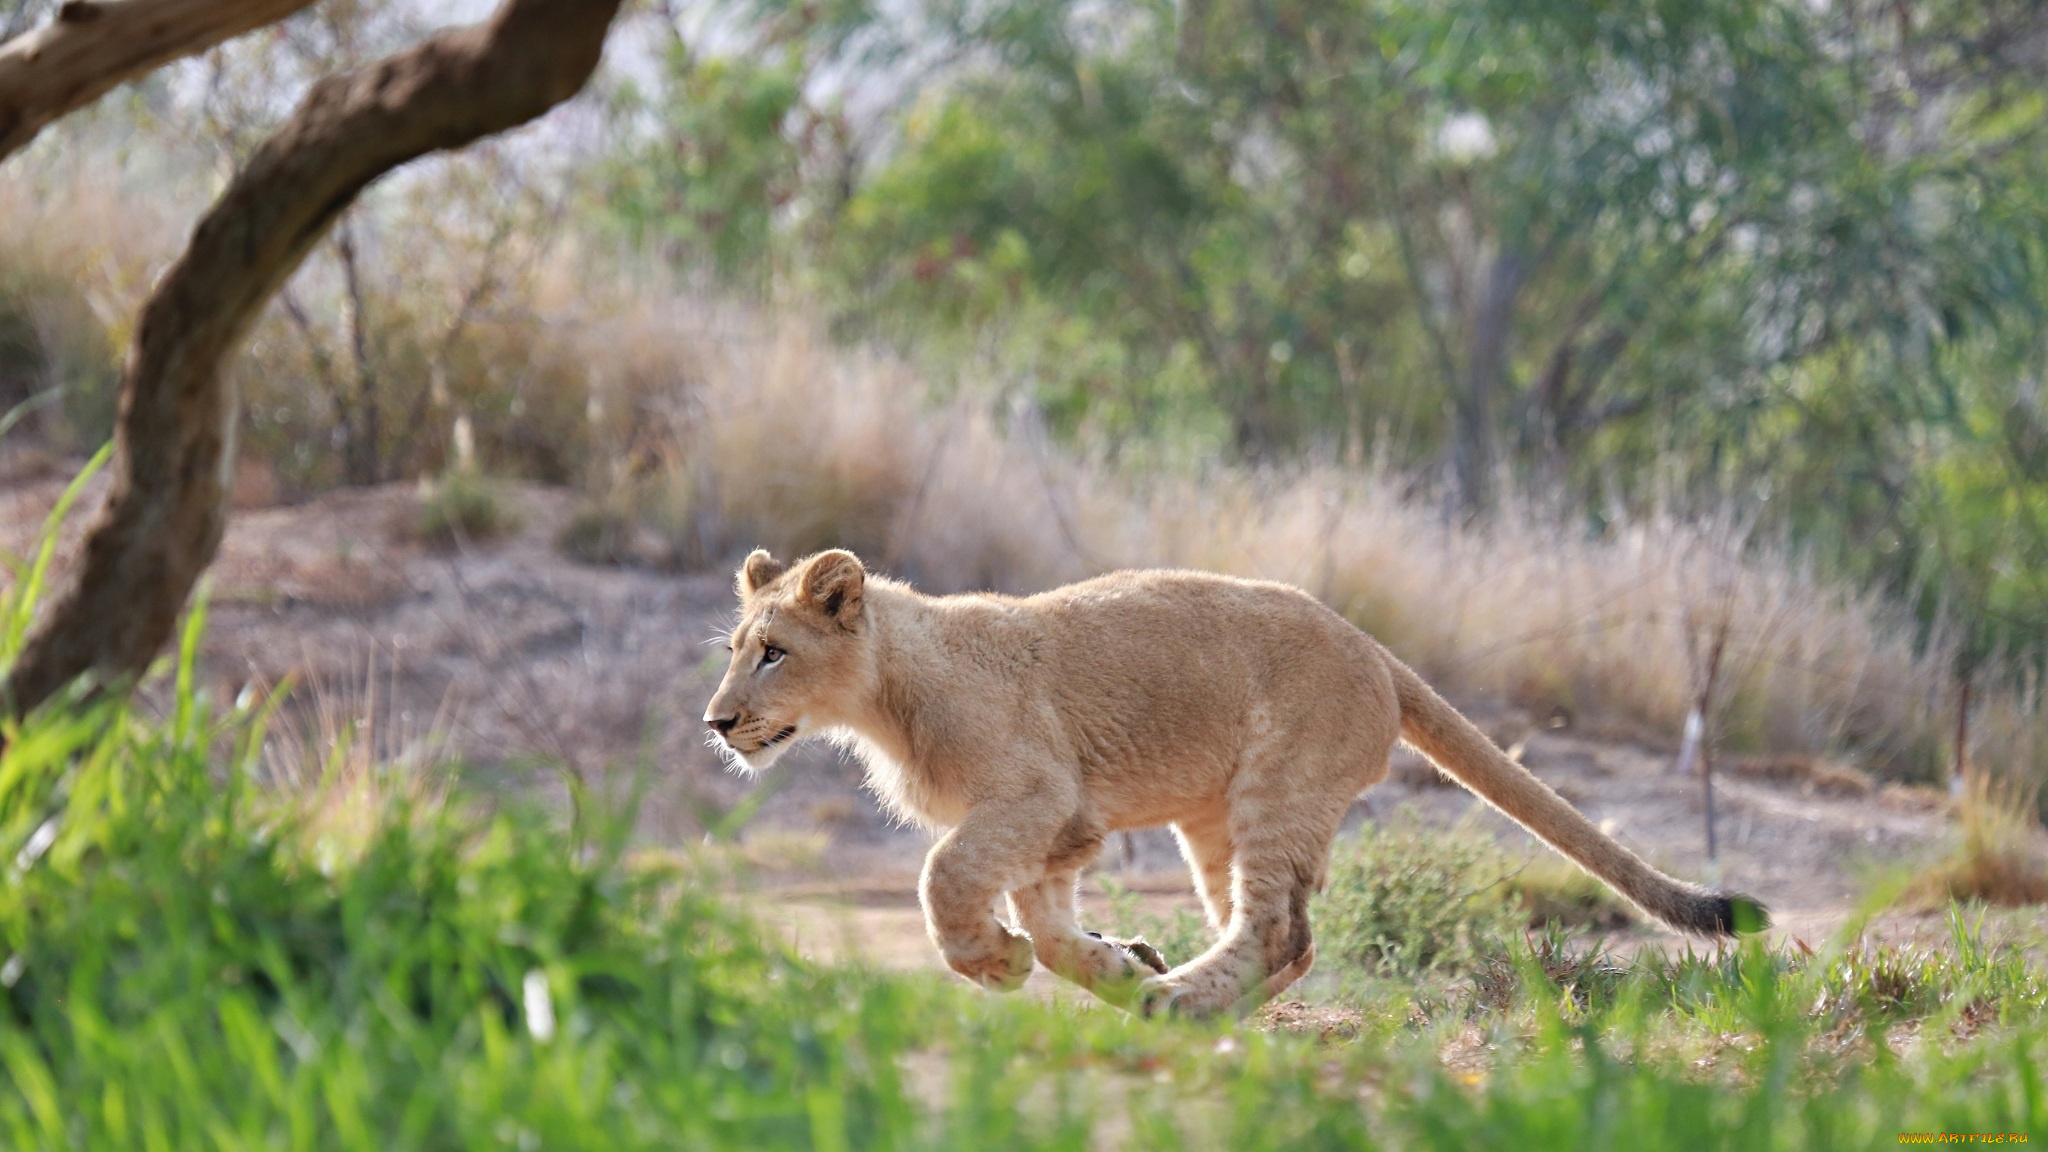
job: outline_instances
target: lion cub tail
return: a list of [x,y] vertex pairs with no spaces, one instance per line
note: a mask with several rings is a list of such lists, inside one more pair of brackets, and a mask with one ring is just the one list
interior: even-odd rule
[[1769,925],[1768,909],[1748,896],[1706,890],[1665,875],[1608,836],[1532,773],[1499,750],[1480,730],[1448,704],[1413,671],[1389,654],[1399,701],[1403,738],[1464,786],[1628,899],[1649,915],[1679,930],[1716,937],[1759,930]]

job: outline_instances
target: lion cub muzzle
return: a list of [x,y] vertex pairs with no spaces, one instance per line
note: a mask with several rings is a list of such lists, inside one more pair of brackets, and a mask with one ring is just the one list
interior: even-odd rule
[[719,715],[707,713],[705,720],[708,732],[706,741],[714,747],[743,757],[755,755],[793,741],[798,736],[799,726],[763,716],[740,714]]

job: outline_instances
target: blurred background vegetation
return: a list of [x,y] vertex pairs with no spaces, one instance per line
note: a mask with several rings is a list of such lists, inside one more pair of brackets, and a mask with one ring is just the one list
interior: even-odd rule
[[2035,4],[1550,3],[1534,0],[1241,4],[1210,0],[1119,5],[1022,0],[1007,3],[765,4],[712,9],[668,50],[658,82],[621,95],[619,111],[636,119],[610,162],[602,206],[633,243],[740,292],[796,294],[828,310],[835,333],[921,349],[999,346],[1006,383],[1041,404],[1054,430],[1114,453],[1193,445],[1241,462],[1384,459],[1440,490],[1455,516],[1486,512],[1508,488],[1556,500],[1595,531],[1659,505],[1737,512],[1790,535],[1816,559],[1964,623],[1967,662],[2001,646],[2038,648],[2048,616],[2043,500],[2048,458],[2040,393],[2044,300],[2044,19]]
[[[706,566],[756,542],[792,549],[846,542],[936,587],[1034,588],[1116,563],[1191,563],[1300,581],[1452,682],[1671,729],[1699,694],[1703,621],[1732,622],[1736,649],[1719,713],[1734,742],[1849,749],[1894,775],[1935,775],[1960,741],[2029,776],[2048,772],[2039,679],[2048,630],[2048,264],[2048,17],[2032,2],[1400,0],[1081,2],[1077,0],[702,0],[645,5],[612,52],[605,81],[546,126],[391,179],[351,212],[254,335],[244,365],[245,452],[276,497],[470,470],[583,486],[590,508],[564,546],[591,560],[648,559],[625,542],[651,530],[659,562]],[[391,0],[331,0],[297,20],[161,74],[49,136],[0,180],[0,405],[36,403],[30,433],[63,452],[104,436],[128,318],[192,212],[313,76],[389,48],[448,15]],[[23,28],[52,4],[0,2],[0,31]]]

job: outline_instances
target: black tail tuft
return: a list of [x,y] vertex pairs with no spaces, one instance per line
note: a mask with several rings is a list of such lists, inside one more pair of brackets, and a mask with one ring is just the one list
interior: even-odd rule
[[1769,909],[1755,898],[1733,893],[1710,893],[1698,903],[1692,923],[1684,926],[1692,931],[1711,936],[1729,936],[1759,932],[1771,925]]

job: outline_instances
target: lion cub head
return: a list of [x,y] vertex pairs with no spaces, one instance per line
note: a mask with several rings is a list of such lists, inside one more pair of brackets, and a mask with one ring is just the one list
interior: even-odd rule
[[732,660],[704,715],[712,744],[736,766],[750,771],[762,771],[798,739],[848,724],[871,675],[867,641],[870,632],[863,602],[867,574],[858,558],[842,549],[824,552],[786,566],[761,549],[749,554],[735,581],[742,614],[731,634]]

